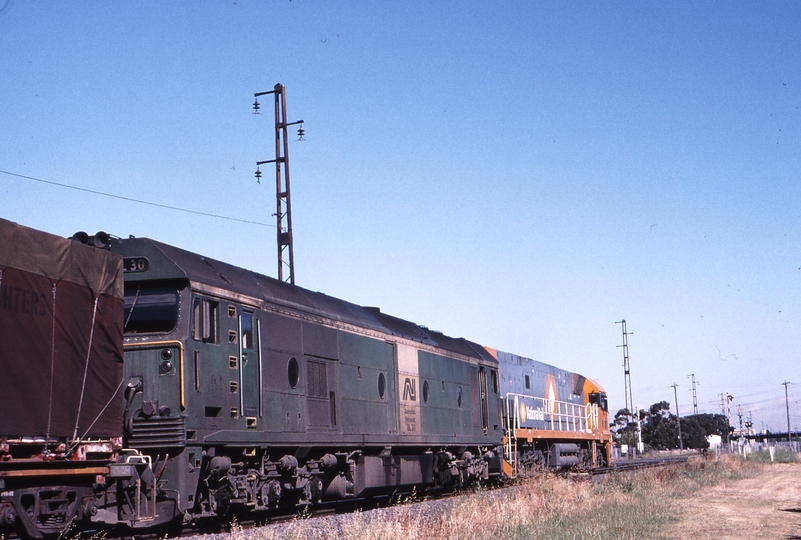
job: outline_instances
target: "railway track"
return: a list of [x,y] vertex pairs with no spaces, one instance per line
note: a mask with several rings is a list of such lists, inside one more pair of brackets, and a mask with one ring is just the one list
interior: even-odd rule
[[683,455],[681,456],[669,456],[654,458],[642,459],[616,462],[609,466],[595,469],[590,472],[590,476],[599,476],[617,472],[628,472],[643,469],[661,467],[683,463],[687,463],[691,457],[697,457],[694,455]]

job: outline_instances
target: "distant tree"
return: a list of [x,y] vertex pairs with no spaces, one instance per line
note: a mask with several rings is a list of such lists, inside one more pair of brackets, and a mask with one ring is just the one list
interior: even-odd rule
[[652,405],[645,414],[642,429],[642,437],[643,441],[649,448],[659,450],[678,448],[678,425],[676,416],[670,413],[670,404],[666,401],[662,401]]
[[666,401],[661,401],[650,406],[649,413],[651,416],[655,415],[659,415],[665,418],[669,417],[670,404]]
[[682,438],[685,448],[704,449],[709,447],[708,437],[711,435],[719,435],[725,439],[728,432],[728,423],[726,417],[720,414],[712,414],[706,413],[704,414],[692,415],[682,418]]
[[611,425],[612,430],[617,432],[618,431],[627,429],[629,426],[631,416],[632,416],[629,410],[625,408],[621,409],[615,414],[613,422]]
[[[678,448],[678,420],[676,416],[670,413],[670,405],[666,400],[651,405],[645,416],[642,425],[642,435],[643,441],[649,448],[659,450]],[[704,449],[709,447],[708,436],[715,434],[720,435],[725,438],[728,432],[728,424],[725,416],[718,414],[700,414],[687,416],[681,419],[682,442],[683,448]]]
[[697,417],[693,416],[689,416],[681,419],[681,426],[683,447],[690,449],[705,449],[709,447],[709,443],[707,439],[707,435]]
[[612,432],[617,446],[624,445],[636,445],[638,441],[637,432],[637,425],[636,421],[630,421],[632,415],[628,409],[624,408],[616,412],[613,423],[609,426]]

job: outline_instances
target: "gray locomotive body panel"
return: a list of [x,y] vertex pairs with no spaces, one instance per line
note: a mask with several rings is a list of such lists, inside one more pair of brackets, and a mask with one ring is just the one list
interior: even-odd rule
[[[482,416],[478,373],[497,371],[497,361],[479,345],[426,330],[410,322],[285,283],[147,239],[121,240],[114,248],[129,259],[147,259],[147,270],[125,274],[129,309],[136,287],[175,287],[179,295],[176,327],[163,334],[127,334],[126,375],[140,378],[142,370],[149,370],[148,382],[161,388],[146,391],[140,399],[171,403],[171,409],[185,416],[189,444],[294,448],[334,447],[353,448],[473,446],[479,444],[490,447],[501,444],[498,395],[484,396],[486,412]],[[184,344],[181,367],[165,375],[155,360],[145,367],[136,358],[149,343],[175,340]],[[398,349],[412,351],[416,365],[412,374],[399,378]],[[212,331],[198,337],[198,304],[212,306],[203,323],[215,325]],[[241,317],[248,317],[252,335],[244,337]],[[482,425],[482,417],[491,419],[490,425]],[[424,403],[423,384],[429,387]],[[252,348],[242,347],[249,338]]]

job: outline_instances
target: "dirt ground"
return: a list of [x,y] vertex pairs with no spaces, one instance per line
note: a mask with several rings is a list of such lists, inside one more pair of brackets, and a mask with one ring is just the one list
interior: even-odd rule
[[778,464],[765,464],[763,472],[756,477],[728,482],[698,493],[696,497],[680,500],[682,520],[665,531],[663,538],[704,540],[709,539],[801,539],[801,463]]

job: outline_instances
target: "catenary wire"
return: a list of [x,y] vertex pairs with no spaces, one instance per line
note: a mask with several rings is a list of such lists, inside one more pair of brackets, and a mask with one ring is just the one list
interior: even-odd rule
[[91,193],[97,195],[118,199],[161,208],[215,218],[267,227],[276,227],[276,225],[236,218],[198,211],[147,201],[132,198],[103,192],[38,178],[3,170],[0,170],[0,173],[16,177],[75,190]]

